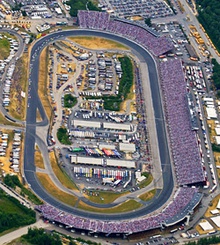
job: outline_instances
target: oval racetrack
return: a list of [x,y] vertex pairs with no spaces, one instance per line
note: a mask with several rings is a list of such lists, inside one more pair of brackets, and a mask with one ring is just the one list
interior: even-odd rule
[[[67,205],[60,202],[45,191],[39,182],[35,174],[34,154],[35,150],[36,126],[43,126],[48,124],[48,120],[45,113],[37,92],[38,88],[39,57],[41,50],[51,42],[58,40],[57,37],[63,35],[63,37],[74,36],[96,36],[113,40],[129,46],[134,54],[136,55],[141,62],[145,62],[148,67],[151,90],[155,118],[163,119],[162,101],[160,95],[160,89],[156,64],[152,56],[142,47],[132,41],[116,35],[103,32],[88,30],[72,30],[68,31],[64,31],[51,34],[40,39],[34,45],[31,52],[30,65],[30,71],[29,78],[31,82],[29,86],[31,98],[28,98],[28,105],[26,119],[26,130],[24,156],[24,176],[26,180],[31,186],[32,190],[41,198],[46,202],[55,207],[72,214],[84,217],[88,217],[93,219],[108,220],[116,220],[129,219],[146,215],[160,208],[169,198],[172,192],[174,185],[169,151],[168,146],[164,120],[155,120],[159,146],[160,158],[162,162],[163,182],[164,186],[162,191],[158,192],[154,199],[151,200],[148,205],[143,208],[128,213],[112,214],[103,214],[87,212]],[[42,119],[42,123],[36,123],[36,115],[37,107],[41,115]]]

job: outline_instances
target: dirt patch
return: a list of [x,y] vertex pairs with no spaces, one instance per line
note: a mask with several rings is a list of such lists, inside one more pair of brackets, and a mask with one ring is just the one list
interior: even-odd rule
[[[0,129],[1,132],[5,134],[8,134],[8,138],[7,143],[8,141],[8,146],[6,150],[6,155],[4,156],[0,156],[1,167],[2,173],[8,174],[13,173],[15,172],[10,168],[11,162],[9,161],[10,157],[10,153],[12,150],[13,135],[14,135],[13,131],[9,130],[6,130]],[[0,142],[2,142],[1,136],[0,138]]]
[[100,49],[116,49],[129,50],[129,48],[125,46],[124,45],[111,40],[106,39],[102,38],[94,37],[85,37],[81,36],[83,37],[70,37],[69,39],[74,42],[86,48],[91,49],[99,50]]
[[24,120],[25,118],[25,99],[26,98],[22,97],[22,92],[26,92],[27,80],[28,55],[24,54],[21,59],[18,60],[13,74],[11,88],[10,99],[9,114],[13,117],[19,120]]
[[48,47],[46,47],[41,53],[40,58],[39,73],[38,92],[39,96],[45,110],[46,114],[49,120],[52,116],[52,109],[48,96],[47,92],[48,74]]
[[36,144],[35,151],[35,166],[39,168],[45,169],[44,163],[42,155],[38,146]]

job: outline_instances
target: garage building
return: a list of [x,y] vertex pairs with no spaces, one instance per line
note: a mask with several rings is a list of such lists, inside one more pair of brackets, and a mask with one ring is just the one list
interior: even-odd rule
[[118,160],[112,159],[108,159],[106,160],[107,166],[112,167],[118,167],[131,168],[135,168],[136,166],[135,162],[134,161]]
[[71,157],[71,163],[76,164],[82,164],[97,165],[103,165],[103,159],[101,158],[84,157],[78,156],[72,156],[71,154],[70,159]]
[[126,131],[131,131],[131,125],[129,124],[125,124],[119,123],[121,124],[113,123],[104,122],[103,124],[103,128],[106,129],[112,129],[117,130],[121,131],[119,130]]
[[72,120],[72,126],[76,127],[80,127],[93,128],[99,128],[101,127],[101,123],[96,121],[92,121],[78,120]]
[[135,144],[129,143],[119,143],[119,150],[125,152],[130,153],[134,153],[136,150],[136,148]]

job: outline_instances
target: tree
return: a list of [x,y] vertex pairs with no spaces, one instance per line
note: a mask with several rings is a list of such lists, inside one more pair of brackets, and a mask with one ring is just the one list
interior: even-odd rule
[[66,3],[70,6],[71,6],[70,13],[71,16],[76,17],[77,15],[78,10],[87,10],[85,9],[96,11],[101,11],[100,7],[99,9],[96,5],[94,5],[92,1],[88,0],[70,0]]
[[69,139],[68,133],[66,128],[60,127],[57,132],[57,137],[59,141],[63,144],[68,145],[72,144],[71,143]]
[[27,15],[26,11],[24,10],[21,11],[23,17],[26,17]]
[[71,240],[69,243],[69,245],[77,245],[77,243]]
[[77,98],[72,96],[71,94],[65,94],[64,97],[64,107],[71,108],[76,105],[77,101]]
[[150,28],[152,25],[151,18],[146,18],[145,20],[145,24],[147,24]]
[[39,229],[35,228],[29,228],[27,234],[22,236],[25,240],[32,244],[39,245],[62,245],[61,239],[60,238],[57,234],[53,233],[46,233],[44,229],[42,228]]
[[4,178],[4,183],[10,187],[14,189],[16,186],[21,187],[22,187],[22,186],[17,176],[18,175],[14,175],[10,176],[8,173]]

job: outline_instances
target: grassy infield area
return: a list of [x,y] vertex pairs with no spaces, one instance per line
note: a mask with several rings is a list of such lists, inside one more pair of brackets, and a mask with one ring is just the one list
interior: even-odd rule
[[[78,198],[62,191],[55,186],[50,178],[48,174],[42,173],[37,173],[37,177],[38,177],[41,183],[50,194],[56,196],[60,200],[72,206],[77,206],[78,208],[85,209],[89,211],[109,213],[125,212],[139,208],[143,205],[134,200],[129,200],[113,208],[105,209],[98,209],[88,205],[83,202],[78,200]],[[50,102],[47,96],[47,86],[48,78],[47,74],[48,54],[48,48],[45,48],[41,55],[40,61],[39,82],[39,95],[42,101],[48,117],[50,118],[51,114],[51,107]],[[76,42],[80,45],[89,48],[97,49],[101,47],[103,49],[127,49],[126,47],[113,41],[92,37],[79,37],[77,38],[69,38],[73,41]],[[54,173],[62,184],[64,186],[71,190],[72,189],[78,191],[77,187],[75,185],[57,163],[55,156],[53,152],[51,152],[50,155],[51,162]],[[116,199],[121,196],[128,193],[118,193],[100,192],[99,196],[87,195],[84,196],[94,203],[112,203]],[[153,197],[154,191],[145,194],[140,197],[143,200],[147,200]],[[152,175],[147,179],[148,185],[152,180]],[[97,43],[102,44],[102,45],[97,46]]]

